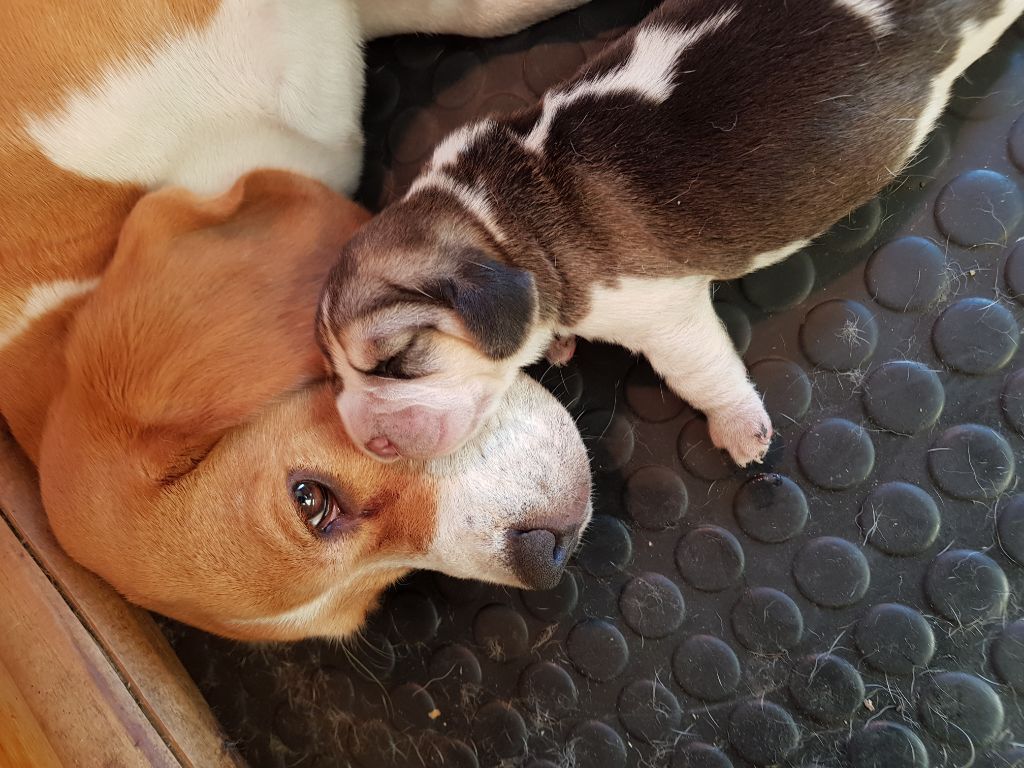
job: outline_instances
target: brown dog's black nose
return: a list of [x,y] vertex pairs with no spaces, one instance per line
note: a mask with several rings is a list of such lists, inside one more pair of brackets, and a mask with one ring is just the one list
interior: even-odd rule
[[577,544],[579,531],[576,527],[570,530],[557,530],[545,528],[511,532],[509,544],[515,572],[525,585],[533,589],[550,589],[557,585],[565,566]]

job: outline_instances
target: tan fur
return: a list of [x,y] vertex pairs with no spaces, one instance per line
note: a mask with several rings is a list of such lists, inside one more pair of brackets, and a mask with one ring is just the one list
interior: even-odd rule
[[[98,6],[86,0],[48,3],[43,14],[34,0],[13,0],[0,4],[0,81],[3,85],[4,108],[0,112],[0,273],[4,278],[0,297],[0,330],[14,318],[31,286],[45,280],[98,277],[112,253],[122,222],[144,191],[138,187],[91,181],[60,169],[41,153],[25,132],[26,121],[57,109],[69,95],[91,86],[110,65],[169,36],[202,24],[217,8],[217,0],[187,0],[179,3],[119,1]],[[81,301],[76,299],[42,319],[0,352],[0,412],[24,448],[34,458],[48,403],[59,388],[63,337],[67,322]]]
[[[343,434],[324,375],[323,363],[311,335],[314,308],[308,297],[325,276],[332,256],[367,214],[315,182],[284,173],[264,172],[248,176],[222,197],[204,201],[177,189],[145,197],[128,219],[117,250],[99,288],[79,311],[67,345],[67,383],[53,405],[39,457],[44,502],[59,541],[74,557],[122,589],[129,598],[221,634],[254,639],[284,639],[306,635],[310,627],[237,623],[282,613],[344,583],[348,585],[316,632],[345,634],[359,624],[380,588],[397,576],[394,568],[370,577],[362,572],[378,558],[425,551],[433,534],[434,490],[421,474],[407,467],[384,467],[363,456]],[[346,542],[316,542],[290,502],[290,473],[324,479],[342,490],[351,509],[369,512]]]
[[0,267],[9,286],[24,278],[24,249],[32,249],[32,263],[38,268],[41,255],[50,267],[84,274],[98,269],[109,252],[100,246],[117,230],[141,189],[93,182],[60,170],[41,154],[26,134],[25,125],[28,118],[44,116],[59,108],[68,96],[88,88],[110,67],[164,39],[201,26],[217,9],[217,0],[183,0],[179,2],[118,0],[98,6],[88,0],[69,0],[47,4],[43,14],[34,0],[9,0],[0,5],[0,81],[3,85],[4,109],[0,111]]
[[[238,625],[234,618],[271,616],[317,595],[362,559],[426,547],[433,529],[433,491],[420,474],[395,468],[383,472],[346,442],[327,386],[303,387],[324,374],[311,334],[314,295],[338,246],[368,217],[364,211],[313,182],[281,173],[250,176],[218,200],[200,201],[181,191],[160,192],[142,201],[128,219],[117,254],[96,295],[73,298],[40,318],[0,350],[0,414],[39,469],[46,503],[57,536],[72,555],[118,587],[131,599],[217,633],[252,639],[285,639],[309,634],[310,627],[270,624]],[[87,88],[110,66],[188,28],[199,28],[217,8],[215,0],[120,2],[101,8],[81,0],[48,5],[45,15],[29,0],[15,0],[0,7],[0,70],[5,106],[0,118],[0,329],[13,323],[29,290],[41,281],[90,279],[104,273],[128,214],[144,194],[142,188],[91,181],[64,171],[44,157],[23,130],[27,120],[56,110],[69,95]],[[353,473],[337,480],[358,504],[376,511],[362,533],[363,548],[347,548],[347,563],[313,546],[291,502],[287,477],[276,476],[295,455],[308,457],[307,470],[353,465]],[[315,630],[321,634],[347,634],[396,574],[385,571],[339,594],[339,607]],[[230,514],[243,487],[249,492],[251,521]],[[261,267],[262,296],[251,295]],[[268,328],[267,317],[280,320],[275,332]],[[296,562],[295,549],[310,556]]]
[[[285,640],[313,636],[344,637],[358,628],[384,588],[412,567],[435,567],[524,587],[504,546],[507,531],[543,522],[547,506],[583,526],[590,517],[586,453],[568,415],[540,386],[524,379],[508,413],[533,420],[529,429],[494,429],[510,459],[488,461],[479,450],[442,464],[378,464],[347,439],[313,330],[316,296],[339,249],[368,218],[367,212],[317,181],[284,171],[254,170],[273,161],[247,155],[211,197],[86,179],[55,165],[30,141],[26,125],[57,115],[129,60],[143,79],[148,56],[218,19],[219,0],[119,0],[100,6],[81,0],[53,3],[13,0],[0,8],[0,276],[0,428],[7,426],[36,465],[49,521],[66,551],[136,603],[215,633],[249,640]],[[292,494],[296,482],[315,483],[337,498],[340,522],[329,536],[310,526]],[[512,463],[545,468],[549,458],[561,471],[524,505],[520,488],[500,474]],[[253,129],[248,116],[214,137],[185,135],[183,149],[216,149]],[[242,56],[264,53],[243,31],[218,21],[221,35]],[[194,105],[187,83],[142,79],[142,86],[162,87],[169,103]],[[359,30],[354,28],[332,73],[341,80],[358,61]],[[197,109],[215,122],[221,107],[216,89]],[[124,148],[117,142],[91,171],[100,177]],[[490,4],[495,31],[515,8]],[[330,169],[313,163],[302,171],[334,184]],[[98,112],[110,128],[135,118]],[[339,118],[353,119],[358,103],[341,103]],[[468,504],[479,524],[466,530],[462,513]],[[88,120],[74,127],[70,147],[89,130]],[[300,86],[321,77],[298,66]],[[549,11],[579,0],[551,0]],[[460,14],[451,14],[452,31],[460,31]],[[347,10],[376,13],[356,1]],[[206,52],[184,48],[185,58]]]

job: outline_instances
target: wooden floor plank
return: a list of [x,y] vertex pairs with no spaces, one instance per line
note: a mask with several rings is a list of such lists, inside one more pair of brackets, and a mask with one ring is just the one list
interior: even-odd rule
[[102,648],[119,675],[129,687],[141,708],[181,765],[191,768],[227,768],[241,765],[241,760],[225,744],[218,725],[205,701],[148,613],[129,604],[104,582],[73,562],[58,545],[49,528],[39,497],[34,469],[7,434],[0,429],[0,512],[48,575],[70,607]]
[[4,664],[0,661],[0,768],[60,768],[60,762],[39,722]]
[[4,617],[4,631],[0,633],[0,659],[62,764],[70,766],[154,766],[172,768],[180,765],[133,699],[99,647],[5,522],[0,527],[0,616]]

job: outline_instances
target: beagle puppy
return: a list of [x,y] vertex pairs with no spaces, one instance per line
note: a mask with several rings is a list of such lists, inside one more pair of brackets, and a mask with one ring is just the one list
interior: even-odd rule
[[771,421],[711,303],[710,282],[735,278],[785,259],[882,189],[915,155],[944,109],[953,81],[1024,12],[1024,0],[669,0],[532,108],[468,125],[442,142],[407,194],[349,241],[323,289],[317,333],[341,386],[336,402],[347,431],[366,452],[383,460],[435,457],[456,450],[487,423],[520,369],[547,352],[554,361],[570,355],[572,336],[617,343],[644,354],[673,390],[707,415],[711,440],[741,466],[763,459],[772,437]]
[[526,377],[516,377],[498,403],[496,420],[463,450],[441,459],[382,467],[345,437],[314,333],[315,297],[338,251],[369,215],[339,194],[353,191],[361,165],[362,42],[369,37],[408,31],[500,35],[574,6],[583,0],[188,0],[112,1],[101,10],[82,0],[57,3],[11,0],[0,9],[0,285],[0,420],[36,465],[50,525],[68,553],[135,603],[218,634],[256,641],[345,636],[358,628],[386,586],[414,567],[524,587],[547,587],[557,580],[590,514],[590,480],[585,449],[570,417],[551,395]]

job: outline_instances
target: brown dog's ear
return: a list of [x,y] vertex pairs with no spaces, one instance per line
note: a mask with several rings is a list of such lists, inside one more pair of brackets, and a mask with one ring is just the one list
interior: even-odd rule
[[161,191],[143,198],[128,218],[117,249],[99,287],[79,314],[67,348],[68,392],[85,407],[98,410],[139,432],[149,446],[160,446],[152,461],[185,466],[201,457],[228,428],[244,422],[272,400],[324,375],[324,364],[314,339],[313,321],[320,286],[339,248],[369,216],[360,208],[311,180],[281,172],[259,172],[245,177],[221,197],[204,199],[180,190]]
[[476,339],[485,355],[496,360],[508,358],[518,351],[526,339],[533,321],[537,304],[537,294],[533,277],[528,271],[488,258],[478,250],[463,254],[456,276],[440,281],[437,290],[443,301],[459,315],[468,332]]

